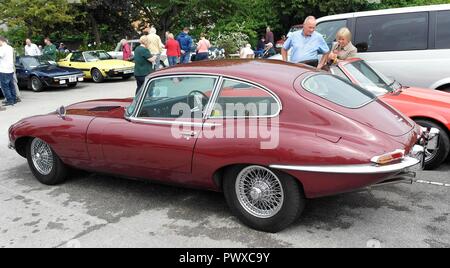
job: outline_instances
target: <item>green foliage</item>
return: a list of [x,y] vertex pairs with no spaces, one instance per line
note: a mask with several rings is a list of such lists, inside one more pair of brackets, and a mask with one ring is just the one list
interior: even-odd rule
[[13,28],[18,27],[24,27],[26,30],[28,35],[39,35],[37,34],[47,35],[53,32],[59,25],[72,22],[74,18],[72,14],[71,6],[67,0],[54,0],[50,1],[46,0],[1,0],[0,5],[1,14],[0,17],[2,22],[6,22],[8,26]]
[[249,37],[242,31],[241,30],[242,26],[236,28],[236,31],[228,31],[223,33],[219,33],[215,36],[212,36],[211,41],[212,39],[212,45],[218,47],[223,48],[225,51],[225,55],[228,56],[231,54],[239,53],[240,48],[243,48],[249,41]]

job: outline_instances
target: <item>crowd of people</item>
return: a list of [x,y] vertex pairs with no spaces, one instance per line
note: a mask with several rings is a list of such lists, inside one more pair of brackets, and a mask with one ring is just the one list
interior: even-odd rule
[[[336,42],[330,49],[321,34],[316,31],[316,19],[312,16],[308,16],[304,21],[302,29],[293,33],[287,38],[283,35],[280,40],[275,43],[274,35],[270,27],[266,27],[266,32],[259,40],[255,50],[248,44],[242,48],[239,54],[240,58],[249,58],[262,57],[275,54],[275,48],[281,48],[282,59],[289,62],[306,64],[321,69],[325,69],[330,65],[354,56],[358,53],[356,47],[351,43],[352,35],[348,28],[341,28],[336,35]],[[136,94],[145,81],[145,77],[155,70],[159,69],[161,54],[165,48],[169,66],[187,63],[191,60],[191,49],[193,45],[193,39],[189,34],[190,29],[186,27],[175,37],[173,33],[166,32],[164,45],[153,26],[145,29],[139,40],[140,46],[136,48],[133,55],[130,45],[125,39],[121,40],[123,55],[123,60],[134,60],[135,64],[134,73],[137,85]],[[14,49],[10,46],[5,38],[0,36],[0,83],[2,92],[5,97],[3,106],[11,106],[20,101],[20,92],[17,85],[17,78],[15,74],[15,62]],[[25,55],[34,56],[44,56],[49,60],[56,61],[56,51],[68,52],[63,43],[57,49],[48,37],[44,39],[45,47],[43,48],[35,44],[29,39],[25,39]],[[196,46],[196,61],[208,60],[211,44],[205,34],[201,34]],[[319,54],[323,55],[319,61]],[[290,53],[288,58],[289,49]]]
[[[178,35],[175,40],[174,34],[166,31],[165,38],[165,44],[163,44],[154,27],[150,27],[144,30],[144,34],[139,38],[140,46],[135,49],[133,59],[135,63],[135,76],[137,85],[136,94],[144,82],[146,76],[155,70],[160,69],[160,60],[163,49],[165,48],[169,64],[169,66],[173,66],[177,64],[182,64],[189,63],[191,59],[191,49],[193,45],[193,39],[189,34],[190,30],[187,26]],[[197,61],[208,60],[211,44],[206,35],[202,33],[199,40],[196,45],[196,51],[195,60]],[[122,40],[123,59],[127,60],[131,59],[131,50],[126,40]]]

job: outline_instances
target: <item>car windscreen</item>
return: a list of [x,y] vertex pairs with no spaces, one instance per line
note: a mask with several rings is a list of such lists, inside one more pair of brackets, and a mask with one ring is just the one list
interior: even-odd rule
[[319,74],[308,77],[302,84],[304,89],[309,92],[336,104],[344,107],[353,109],[362,107],[376,99],[376,95],[358,86],[352,84],[338,77],[328,74]]
[[347,71],[353,78],[357,80],[358,84],[362,87],[379,96],[395,90],[399,86],[397,82],[386,77],[382,74],[378,72],[366,63],[363,61],[357,61],[345,65],[344,67]]
[[40,66],[44,66],[51,65],[48,61],[40,57],[22,57],[20,61],[23,65],[24,67],[28,69],[32,69],[36,68]]
[[83,55],[86,61],[88,62],[92,62],[101,60],[105,60],[112,59],[112,58],[107,52],[101,51],[90,51],[86,52],[83,52]]

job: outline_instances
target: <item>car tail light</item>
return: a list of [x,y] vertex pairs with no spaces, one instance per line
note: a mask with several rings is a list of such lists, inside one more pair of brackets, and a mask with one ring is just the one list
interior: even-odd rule
[[401,150],[399,149],[392,152],[387,153],[382,155],[373,157],[370,161],[376,164],[383,165],[398,161],[402,160],[404,158],[405,154],[405,150]]

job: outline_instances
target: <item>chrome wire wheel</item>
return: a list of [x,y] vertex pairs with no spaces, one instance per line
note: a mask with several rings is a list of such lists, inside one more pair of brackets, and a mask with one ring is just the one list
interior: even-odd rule
[[269,218],[274,216],[279,212],[283,205],[284,199],[284,191],[280,180],[273,172],[266,168],[259,166],[250,166],[245,168],[238,174],[235,185],[236,195],[240,204],[247,212],[256,217],[261,218]]
[[43,141],[43,140],[36,138],[32,141],[30,151],[33,164],[35,168],[40,174],[45,175],[49,175],[51,172],[53,168],[54,163],[52,150],[51,149],[48,144]]
[[438,152],[438,149],[440,148],[435,148],[437,149],[432,150],[434,149],[426,149],[425,152],[425,162],[429,162],[434,159]]

